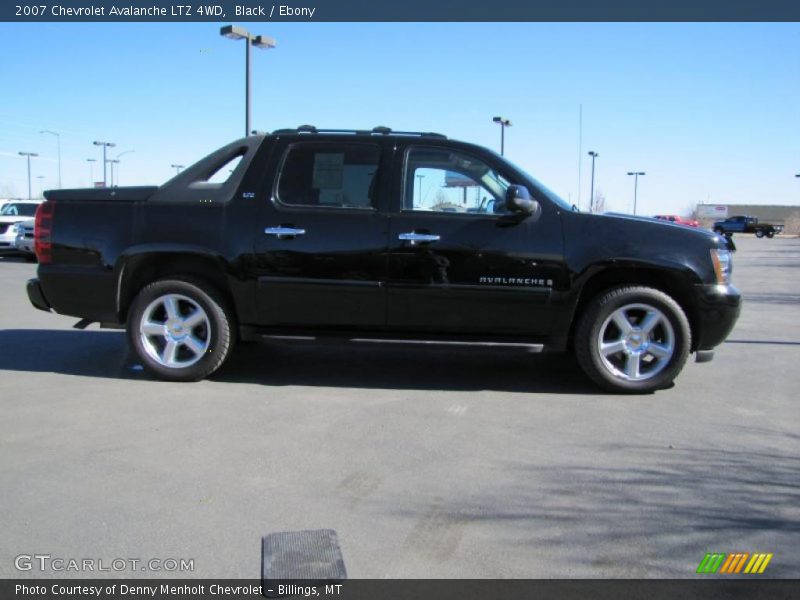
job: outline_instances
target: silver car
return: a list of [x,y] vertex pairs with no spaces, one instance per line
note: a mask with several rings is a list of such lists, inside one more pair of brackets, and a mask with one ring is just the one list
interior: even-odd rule
[[34,239],[34,231],[35,219],[30,219],[16,223],[12,226],[16,233],[14,244],[15,248],[29,260],[35,260]]
[[18,229],[16,226],[18,223],[30,220],[35,216],[36,210],[41,201],[11,201],[2,206],[0,210],[0,254],[9,253],[17,253],[18,251],[15,245]]

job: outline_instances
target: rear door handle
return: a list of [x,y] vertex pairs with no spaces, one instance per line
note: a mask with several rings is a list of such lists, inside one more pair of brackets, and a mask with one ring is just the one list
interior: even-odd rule
[[403,241],[409,241],[413,245],[420,243],[430,243],[440,241],[440,236],[437,234],[429,234],[413,232],[408,232],[406,233],[400,233],[398,238]]
[[277,227],[269,227],[264,230],[264,234],[276,236],[283,239],[290,239],[301,235],[305,235],[306,231],[302,229],[290,227],[279,226]]

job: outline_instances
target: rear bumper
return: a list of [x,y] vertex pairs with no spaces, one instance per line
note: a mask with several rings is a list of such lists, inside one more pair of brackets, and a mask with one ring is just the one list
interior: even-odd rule
[[37,309],[49,312],[51,311],[51,306],[47,301],[42,291],[40,283],[38,279],[34,278],[29,280],[27,283],[27,291],[28,297],[32,305]]
[[711,350],[725,340],[733,328],[740,313],[742,301],[741,294],[738,289],[730,285],[696,285],[695,290],[697,313],[697,337],[694,344],[695,350]]

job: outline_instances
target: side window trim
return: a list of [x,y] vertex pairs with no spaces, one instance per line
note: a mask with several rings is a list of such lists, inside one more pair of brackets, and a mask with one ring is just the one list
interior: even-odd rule
[[344,142],[335,141],[301,140],[288,142],[282,150],[282,155],[278,161],[274,176],[270,201],[275,208],[281,211],[298,211],[302,212],[315,211],[335,211],[339,212],[348,211],[364,213],[373,213],[379,210],[373,197],[371,206],[342,206],[318,204],[291,204],[280,199],[279,188],[285,165],[291,151],[298,147],[306,146],[317,147],[329,146],[333,148],[344,148],[356,146],[370,146],[378,151],[373,185],[376,189],[380,189],[383,172],[382,165],[384,150],[380,144],[369,142],[348,141]]

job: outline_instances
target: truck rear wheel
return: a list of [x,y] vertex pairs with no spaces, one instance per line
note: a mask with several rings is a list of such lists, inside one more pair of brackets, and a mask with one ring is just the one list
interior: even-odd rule
[[592,380],[607,391],[628,393],[648,393],[668,386],[682,369],[687,359],[691,344],[691,334],[688,321],[681,307],[667,294],[649,287],[632,286],[611,289],[601,294],[590,302],[580,319],[576,332],[575,343],[576,356],[581,367]]
[[773,239],[772,238],[774,237],[775,233],[774,231],[768,231],[766,234],[767,238]]
[[145,367],[161,379],[173,381],[196,381],[204,378],[218,369],[229,355],[233,344],[232,333],[232,319],[222,297],[212,288],[199,281],[176,279],[165,279],[149,284],[141,290],[134,300],[129,313],[127,327],[129,343]]

